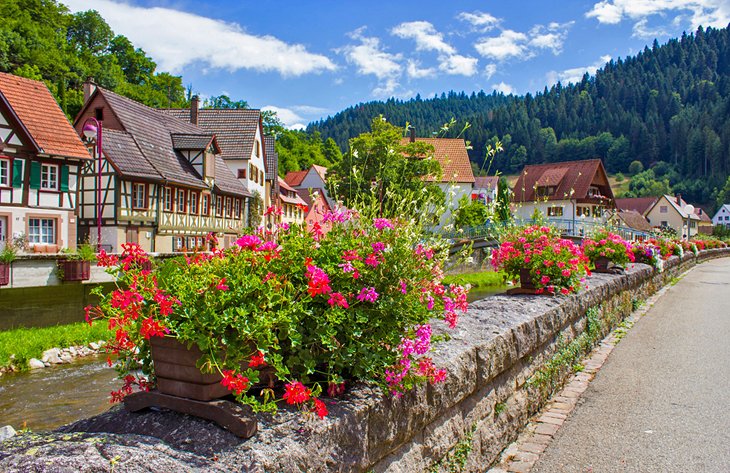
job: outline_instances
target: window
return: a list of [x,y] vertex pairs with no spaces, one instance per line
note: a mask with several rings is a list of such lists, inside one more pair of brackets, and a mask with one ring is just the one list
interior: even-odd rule
[[260,143],[257,139],[255,142],[255,156],[260,156]]
[[58,177],[58,165],[50,164],[42,164],[41,169],[41,190],[58,190],[59,186]]
[[0,159],[0,187],[10,187],[10,160],[6,159]]
[[172,189],[168,187],[164,187],[163,190],[163,209],[166,211],[170,211],[170,213],[173,209]]
[[600,218],[602,214],[602,208],[599,206],[593,206],[592,210],[593,214],[593,217],[598,218]]
[[584,206],[578,206],[576,209],[576,216],[579,217],[583,216],[587,217],[590,217],[591,211],[590,212],[590,207]]
[[176,208],[177,212],[182,213],[186,212],[186,191],[183,189],[178,189],[176,194]]
[[99,108],[95,108],[95,118],[100,121],[103,121],[104,118],[103,109],[102,107],[97,107]]
[[220,196],[215,196],[216,214],[218,216],[222,216],[223,206],[223,198]]
[[262,171],[260,171],[260,179],[259,183],[263,185],[264,183],[265,178],[264,177],[264,172]]
[[246,179],[247,174],[246,169],[238,169],[237,174],[238,179]]
[[240,199],[236,199],[234,204],[235,212],[235,217],[236,219],[240,219],[241,215],[241,201]]
[[210,197],[207,193],[202,196],[202,206],[201,210],[203,215],[209,215],[210,207]]
[[252,180],[255,179],[255,176],[253,172],[253,165],[250,163],[249,162],[248,169],[248,173]]
[[536,189],[536,193],[537,197],[547,197],[552,196],[555,192],[557,187],[553,186],[538,186]]
[[563,208],[558,206],[554,206],[552,207],[548,207],[547,212],[547,216],[558,217],[564,216],[563,215]]
[[56,240],[55,236],[56,232],[55,233],[56,219],[34,218],[29,218],[28,222],[28,240],[30,243],[47,244],[55,244]]
[[132,205],[133,209],[147,209],[147,185],[142,183],[134,183],[132,191]]
[[668,213],[668,207],[666,206],[660,206],[660,213]]
[[192,250],[194,250],[196,247],[196,237],[192,236],[188,236],[187,239],[187,249]]
[[227,197],[225,201],[225,214],[228,218],[229,217],[231,216],[232,208],[232,201],[231,197]]
[[601,195],[600,190],[599,188],[595,186],[591,186],[588,191],[588,197],[598,197]]
[[180,236],[176,237],[174,237],[173,242],[173,250],[176,251],[183,251],[184,249],[184,237]]
[[668,221],[661,221],[660,226],[663,227],[668,227]]
[[193,214],[197,214],[198,212],[198,193],[196,192],[190,192],[190,213]]

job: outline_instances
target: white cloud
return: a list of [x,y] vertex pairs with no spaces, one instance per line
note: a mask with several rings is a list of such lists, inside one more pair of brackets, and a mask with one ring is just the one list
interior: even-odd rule
[[426,21],[415,21],[411,22],[406,22],[402,23],[391,30],[391,34],[404,39],[413,39],[416,43],[416,49],[420,51],[435,51],[448,55],[455,54],[456,50],[450,45],[443,40],[443,35],[435,29],[431,23]]
[[436,70],[433,68],[421,68],[419,62],[414,60],[408,60],[407,68],[407,72],[408,76],[414,79],[429,78],[433,78],[436,74]]
[[585,73],[593,75],[611,59],[611,55],[603,55],[596,62],[588,66],[578,67],[564,70],[559,72],[557,71],[549,71],[546,76],[547,83],[551,85],[557,83],[559,80],[562,84],[573,83],[577,83],[581,81]]
[[560,54],[569,29],[575,22],[570,22],[563,24],[553,22],[547,26],[537,25],[531,29],[529,33],[530,37],[529,46],[539,49],[550,49],[556,55]]
[[477,73],[477,66],[478,60],[475,58],[456,54],[449,56],[440,58],[439,70],[450,75],[457,75],[472,76]]
[[92,4],[86,0],[62,0],[73,11],[81,11],[92,7],[102,15],[116,33],[125,35],[137,46],[145,50],[158,64],[161,70],[178,73],[186,66],[198,62],[205,64],[208,68],[233,70],[248,69],[262,72],[275,71],[284,76],[294,76],[336,69],[336,65],[326,56],[309,52],[304,45],[287,43],[273,36],[257,36],[245,32],[240,25],[168,8],[156,7],[147,8],[109,0],[95,0]]
[[306,115],[321,115],[326,114],[331,112],[332,110],[326,108],[314,106],[306,105],[295,105],[290,107],[293,110],[299,113]]
[[632,37],[643,39],[653,39],[659,37],[668,35],[668,32],[661,28],[652,28],[654,29],[648,27],[648,19],[645,18],[641,20],[634,24],[632,32]]
[[484,71],[484,75],[486,79],[490,79],[497,71],[498,69],[496,64],[494,63],[490,63],[485,67]]
[[510,30],[505,30],[497,37],[481,38],[475,45],[475,49],[483,56],[499,60],[504,60],[513,57],[523,56],[526,51],[526,45],[528,38],[526,34]]
[[472,13],[466,12],[461,12],[457,17],[458,19],[469,23],[476,29],[485,32],[492,30],[500,24],[500,20],[491,15],[492,14],[476,11]]
[[350,37],[361,42],[358,44],[353,44],[345,46],[339,50],[345,55],[347,61],[357,67],[360,74],[367,75],[373,75],[382,80],[395,77],[399,75],[402,67],[400,61],[403,59],[401,54],[391,54],[382,49],[378,38],[374,37],[366,37],[362,34],[365,29],[361,28],[350,34]]
[[591,10],[584,15],[589,18],[596,18],[600,24],[616,24],[627,18],[634,20],[640,20],[653,15],[663,15],[670,12],[689,12],[690,26],[694,29],[701,25],[706,27],[711,26],[723,28],[730,22],[730,3],[726,0],[603,0],[594,4]]
[[491,86],[494,91],[500,92],[506,95],[512,94],[516,93],[515,89],[510,85],[505,83],[506,82],[501,82],[497,84],[494,84]]
[[284,124],[286,128],[293,129],[303,129],[307,127],[303,123],[305,119],[289,108],[279,107],[271,105],[268,105],[261,108],[261,110],[268,111],[272,111],[276,113],[278,118]]

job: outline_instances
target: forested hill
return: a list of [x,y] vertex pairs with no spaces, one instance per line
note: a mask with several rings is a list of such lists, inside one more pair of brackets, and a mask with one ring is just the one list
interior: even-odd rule
[[[322,137],[333,137],[342,148],[346,147],[347,139],[368,130],[370,120],[381,113],[394,124],[413,123],[421,136],[438,129],[452,117],[472,125],[463,136],[472,143],[471,160],[481,167],[486,143],[499,137],[503,142],[506,151],[499,155],[494,164],[498,170],[508,173],[520,169],[524,164],[603,157],[610,172],[628,172],[630,163],[637,159],[647,168],[660,163],[654,176],[659,181],[668,180],[671,187],[698,202],[708,202],[714,199],[713,191],[724,183],[730,173],[730,45],[728,29],[701,29],[660,46],[656,41],[636,56],[609,62],[592,77],[585,75],[580,83],[564,86],[559,83],[535,95],[515,96],[451,93],[425,100],[418,97],[407,101],[370,102],[351,107],[327,119],[310,125],[308,131],[321,131]],[[637,189],[636,194],[648,191]]]

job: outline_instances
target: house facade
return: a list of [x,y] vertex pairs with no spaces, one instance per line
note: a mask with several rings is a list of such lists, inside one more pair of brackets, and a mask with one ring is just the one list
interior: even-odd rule
[[490,204],[496,200],[498,187],[499,177],[497,176],[480,176],[475,178],[474,186],[472,192],[472,201],[479,201],[486,205]]
[[712,219],[713,225],[718,226],[723,226],[730,229],[730,204],[724,204],[716,213]]
[[308,193],[316,191],[326,200],[330,208],[334,208],[337,206],[335,201],[328,194],[326,188],[326,177],[327,169],[319,165],[312,165],[309,169],[300,171],[294,171],[287,173],[284,179],[288,185],[297,190],[304,190]]
[[332,223],[323,221],[325,213],[330,212],[334,210],[324,196],[324,189],[316,188],[314,189],[297,189],[298,194],[306,204],[306,209],[304,219],[308,230],[310,231],[314,228],[315,224],[319,225],[321,231],[326,232],[332,228]]
[[82,168],[79,190],[79,236],[96,243],[97,213],[101,214],[101,247],[108,251],[119,252],[123,243],[132,242],[151,252],[183,251],[206,247],[206,236],[212,233],[217,235],[222,245],[229,246],[235,239],[238,231],[247,224],[245,209],[251,195],[235,177],[223,161],[215,135],[198,127],[101,88],[88,89],[88,97],[74,124],[80,135],[86,122],[92,117],[102,123],[102,153],[101,166],[96,156]]
[[[653,227],[659,229],[672,229],[678,237],[685,238],[690,238],[698,234],[701,218],[693,212],[689,214],[685,211],[687,204],[680,195],[675,196],[663,195],[657,199],[653,206],[646,211],[645,216]],[[689,221],[689,234],[686,230]]]
[[303,224],[304,222],[307,205],[305,201],[301,198],[296,189],[289,186],[282,178],[278,178],[278,185],[280,190],[279,199],[279,206],[281,210],[280,220],[285,223],[292,224]]
[[75,249],[77,240],[77,192],[79,168],[90,161],[91,157],[83,143],[44,83],[0,72],[0,246],[10,241],[23,241],[32,252],[56,252],[63,248]]
[[518,219],[529,220],[537,213],[557,224],[560,228],[571,229],[577,233],[584,232],[594,224],[606,222],[615,209],[614,196],[604,167],[600,159],[585,160],[525,166],[513,189],[514,214]]
[[217,109],[199,108],[199,100],[196,95],[191,101],[191,109],[160,109],[160,111],[215,135],[221,151],[220,157],[251,196],[250,206],[246,209],[251,225],[257,226],[263,223],[267,199],[266,168],[266,148],[261,114],[260,110],[250,109]]

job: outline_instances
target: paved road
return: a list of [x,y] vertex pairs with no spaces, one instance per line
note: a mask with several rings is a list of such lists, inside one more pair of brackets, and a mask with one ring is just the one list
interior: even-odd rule
[[730,473],[730,259],[724,258],[699,265],[668,290],[617,346],[584,394],[578,405],[534,467],[532,473],[583,472],[603,473],[608,472],[711,472]]

